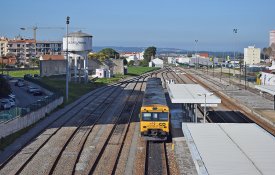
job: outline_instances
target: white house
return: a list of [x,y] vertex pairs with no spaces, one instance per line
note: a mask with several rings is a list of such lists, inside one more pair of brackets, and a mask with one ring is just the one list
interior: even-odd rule
[[149,67],[158,67],[163,68],[163,66],[164,64],[162,59],[156,58],[154,59],[150,62],[149,63]]
[[174,57],[168,57],[168,64],[176,64],[176,58]]
[[132,61],[136,62],[138,59],[139,58],[135,55],[133,55],[126,58],[126,59],[128,63],[131,61]]

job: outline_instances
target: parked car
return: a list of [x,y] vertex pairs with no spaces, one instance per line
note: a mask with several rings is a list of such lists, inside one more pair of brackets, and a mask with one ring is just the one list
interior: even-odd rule
[[11,104],[9,100],[7,99],[2,99],[1,101],[1,105],[0,105],[2,110],[3,108],[4,110],[9,109],[11,108]]
[[19,80],[15,81],[15,86],[19,86],[17,85],[20,84],[22,85],[22,82],[24,85],[24,80],[22,79],[17,79]]
[[28,87],[27,92],[32,93],[39,90],[41,89],[35,87],[29,86]]
[[25,73],[24,78],[32,78],[32,75],[30,74],[26,74]]
[[15,100],[14,100],[11,98],[6,99],[9,100],[11,108],[12,107],[14,107],[16,105]]
[[8,94],[8,98],[10,98],[14,100],[15,102],[15,98],[16,99],[14,94],[10,94],[9,96]]
[[1,73],[0,77],[1,77],[7,80],[12,80],[13,78],[11,76],[7,75],[2,75]]
[[23,82],[18,82],[17,86],[20,87],[26,86],[25,85],[25,83]]
[[42,96],[43,94],[43,93],[40,89],[36,89],[38,90],[35,90],[32,92],[34,96]]

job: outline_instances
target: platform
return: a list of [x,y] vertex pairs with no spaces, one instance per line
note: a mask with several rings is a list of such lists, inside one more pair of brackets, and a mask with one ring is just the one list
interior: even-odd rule
[[275,94],[275,85],[256,85],[255,88],[259,90],[270,94],[274,96]]
[[[211,95],[214,93],[212,93],[200,85],[198,84],[168,84],[167,89],[172,102],[173,103],[177,103],[200,104],[205,104],[203,103],[210,104],[219,104],[221,103],[221,99],[218,97],[214,95]],[[206,94],[206,99],[205,97]]]
[[182,126],[185,137],[187,143],[197,170],[199,174],[211,174],[215,175],[226,174],[273,174],[275,171],[274,161],[275,163],[275,137],[270,134],[255,124],[249,123],[236,124],[234,123],[211,123],[205,124],[183,123]]

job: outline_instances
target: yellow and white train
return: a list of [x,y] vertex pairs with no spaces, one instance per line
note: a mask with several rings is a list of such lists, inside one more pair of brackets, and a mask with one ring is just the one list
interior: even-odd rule
[[146,87],[144,95],[143,102],[140,112],[140,128],[141,136],[147,140],[166,140],[169,134],[169,121],[170,117],[169,108],[167,104],[164,91],[162,86],[162,82],[160,78],[154,78],[148,78]]

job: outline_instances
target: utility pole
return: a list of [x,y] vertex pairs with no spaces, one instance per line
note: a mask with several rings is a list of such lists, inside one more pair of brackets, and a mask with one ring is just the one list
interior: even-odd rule
[[69,65],[70,67],[69,62],[68,45],[68,28],[70,20],[70,18],[71,17],[67,16],[66,21],[66,60],[67,58],[66,65],[66,101],[68,102],[69,85],[69,72],[70,74]]
[[213,62],[213,79],[214,77],[214,60],[212,60]]
[[240,82],[241,84],[241,80],[242,72],[241,74],[242,70],[242,65],[240,61]]
[[203,119],[203,123],[206,123],[206,98],[207,96],[211,96],[214,94],[212,93],[199,93],[198,96],[204,96],[204,112]]
[[246,62],[244,63],[245,71],[244,69],[245,79],[245,91],[247,89],[247,85],[246,81],[247,77],[246,79],[247,75],[246,66]]
[[230,66],[228,67],[229,71],[229,86],[230,84]]
[[[235,39],[235,38],[234,36],[234,57],[233,70],[233,76],[235,76],[235,67],[236,55],[235,54],[236,54],[235,51],[236,44]],[[234,30],[233,28],[233,35],[235,36],[235,33],[236,35],[238,31],[239,30],[235,28]]]
[[195,61],[196,67],[195,65],[196,69],[198,69],[198,64],[197,51],[197,46],[198,40],[195,40]]
[[221,67],[221,72],[220,77],[220,81],[221,83],[222,75],[222,64]]

